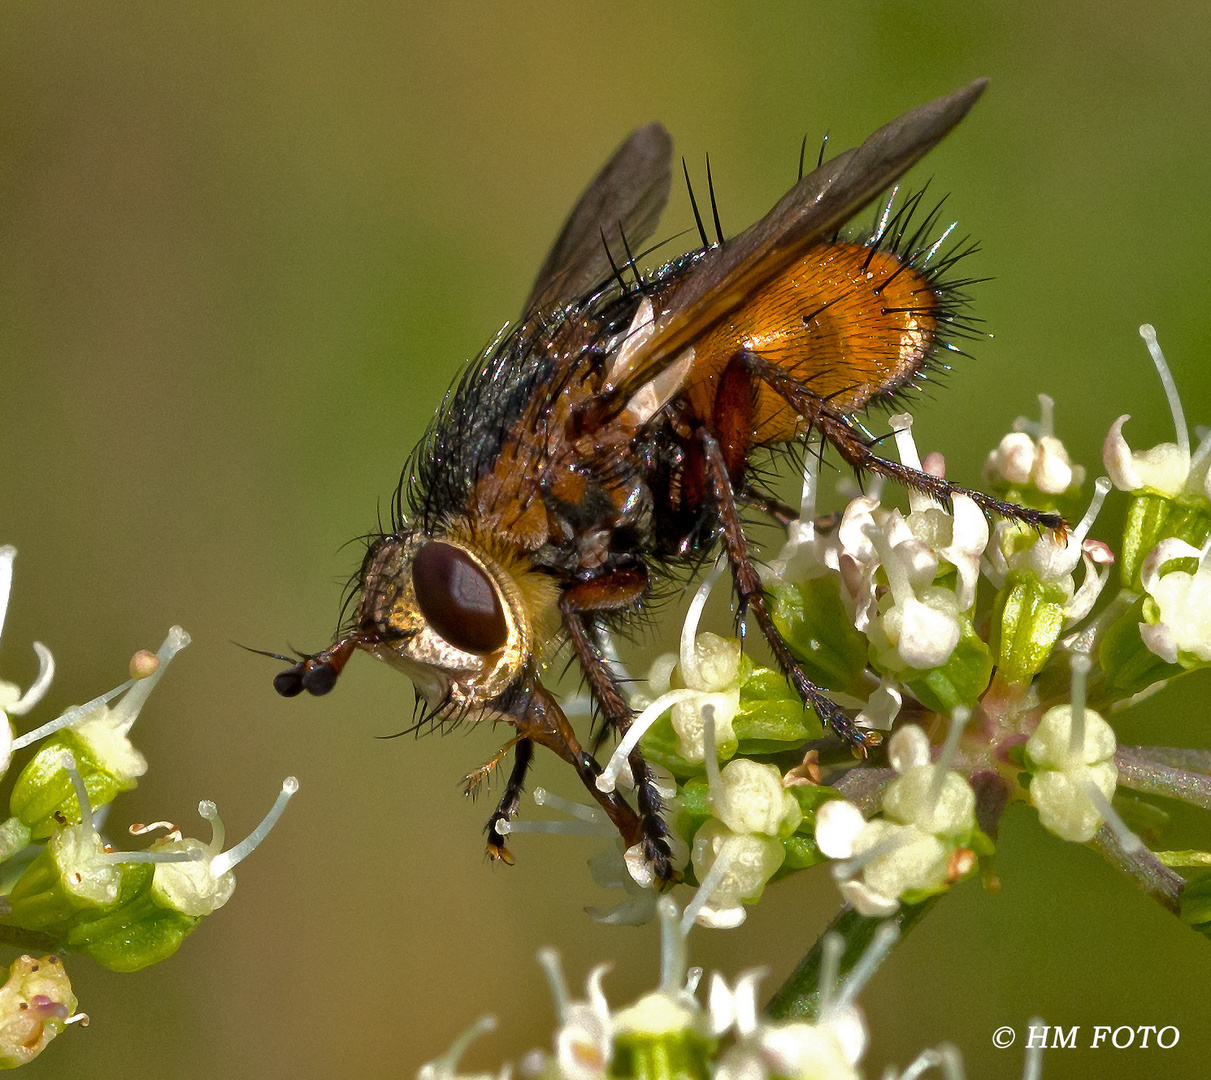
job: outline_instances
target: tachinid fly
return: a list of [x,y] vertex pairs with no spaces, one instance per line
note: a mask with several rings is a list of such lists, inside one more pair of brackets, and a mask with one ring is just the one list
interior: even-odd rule
[[1060,529],[1059,517],[1008,504],[877,456],[857,418],[870,404],[886,402],[922,377],[946,333],[961,327],[956,284],[942,282],[937,264],[926,265],[932,217],[911,237],[902,213],[866,239],[843,240],[837,231],[933,147],[960,121],[985,88],[981,80],[900,117],[801,179],[762,220],[732,239],[704,245],[644,277],[629,254],[652,233],[670,192],[671,139],[658,123],[638,129],[621,145],[582,195],[542,267],[518,323],[473,364],[446,400],[408,465],[395,502],[391,533],[373,539],[362,565],[352,618],[333,645],[279,673],[274,685],[282,695],[327,693],[355,648],[364,650],[408,674],[434,719],[503,720],[515,726],[515,764],[488,828],[489,853],[510,862],[501,825],[515,815],[535,743],[569,761],[630,846],[638,844],[660,882],[675,879],[653,776],[638,749],[630,755],[637,805],[595,785],[600,769],[541,680],[542,658],[569,644],[604,722],[619,735],[631,725],[632,711],[599,645],[601,628],[641,609],[659,575],[692,570],[720,548],[731,568],[739,617],[750,615],[799,694],[856,753],[876,742],[800,670],[771,620],[741,518],[742,510],[783,513],[754,477],[750,461],[757,449],[790,450],[816,430],[855,471],[882,474],[943,501],[964,492],[986,511]]

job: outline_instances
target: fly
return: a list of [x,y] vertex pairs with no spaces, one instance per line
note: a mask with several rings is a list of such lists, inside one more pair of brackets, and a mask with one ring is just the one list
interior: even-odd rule
[[541,660],[553,647],[570,646],[604,722],[618,736],[630,727],[633,711],[600,645],[603,628],[641,610],[659,575],[691,570],[720,549],[732,572],[739,620],[750,615],[797,693],[859,755],[878,742],[804,674],[772,622],[740,512],[751,508],[786,521],[786,510],[762,489],[750,465],[755,450],[789,450],[817,431],[856,472],[882,474],[943,503],[963,493],[988,512],[1055,529],[1065,527],[1058,515],[1022,508],[878,456],[857,417],[922,379],[948,331],[962,330],[958,286],[927,265],[933,216],[911,237],[903,211],[867,240],[842,240],[838,230],[941,140],[966,114],[986,86],[983,79],[899,117],[801,179],[760,221],[732,239],[703,245],[644,277],[629,253],[653,233],[671,188],[671,138],[658,123],[641,128],[625,140],[581,196],[542,267],[517,324],[466,371],[412,456],[394,501],[391,531],[371,541],[359,574],[351,617],[332,646],[297,661],[274,679],[279,694],[328,693],[354,650],[368,652],[409,675],[432,720],[505,720],[517,733],[494,760],[468,777],[469,789],[512,747],[515,764],[487,828],[489,854],[511,863],[503,827],[516,813],[535,745],[544,746],[572,765],[629,846],[638,845],[660,883],[675,880],[654,776],[638,748],[627,759],[635,782],[635,805],[595,784],[601,770],[542,681]]

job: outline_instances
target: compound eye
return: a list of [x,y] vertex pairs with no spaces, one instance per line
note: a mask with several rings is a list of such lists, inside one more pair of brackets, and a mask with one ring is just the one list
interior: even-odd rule
[[412,572],[414,590],[421,613],[434,631],[456,648],[473,654],[486,655],[503,647],[508,640],[508,629],[500,599],[494,584],[481,568],[460,548],[438,541],[430,541],[420,548],[413,561]]

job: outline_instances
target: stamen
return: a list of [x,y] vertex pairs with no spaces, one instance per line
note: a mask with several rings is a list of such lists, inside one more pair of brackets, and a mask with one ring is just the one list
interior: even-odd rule
[[473,1023],[468,1029],[458,1036],[448,1050],[438,1058],[421,1066],[418,1072],[418,1080],[439,1080],[439,1078],[456,1076],[459,1063],[473,1041],[483,1035],[496,1029],[497,1022],[494,1016],[485,1015]]
[[721,556],[702,582],[689,606],[682,629],[680,644],[680,658],[683,680],[688,684],[696,684],[699,680],[699,674],[696,641],[698,625],[711,591],[722,575],[727,565],[725,559]]
[[1095,491],[1088,508],[1080,521],[1072,531],[1071,540],[1079,546],[1083,542],[1094,522],[1099,515],[1111,486],[1111,482],[1108,477],[1102,476],[1097,479],[1094,485]]
[[2,635],[8,604],[10,599],[13,574],[13,564],[17,550],[11,545],[5,545],[0,548],[0,635]]
[[885,856],[893,853],[908,840],[902,833],[893,833],[862,852],[854,855],[843,861],[837,861],[832,864],[831,871],[835,880],[841,881],[856,877],[859,871],[867,865]]
[[615,791],[618,778],[627,764],[628,757],[648,729],[672,706],[698,697],[698,691],[686,688],[669,691],[661,695],[644,709],[633,721],[627,732],[617,745],[605,767],[595,781],[599,791],[610,792]]
[[936,1047],[923,1050],[906,1069],[897,1076],[891,1070],[885,1076],[885,1080],[917,1080],[932,1068],[940,1069],[944,1080],[966,1080],[962,1064],[961,1054],[953,1044],[943,1043]]
[[[906,413],[899,413],[890,417],[889,421],[895,440],[898,454],[903,465],[919,472],[922,471],[921,460],[912,435],[912,416]],[[910,510],[915,513],[928,509],[934,504],[929,496],[910,488],[909,493]]]
[[1069,752],[1073,755],[1083,755],[1085,740],[1086,679],[1092,665],[1089,656],[1080,652],[1072,656],[1070,661],[1071,677],[1071,720],[1069,746]]
[[55,671],[54,659],[49,649],[40,642],[34,641],[33,647],[39,659],[39,672],[34,682],[18,701],[6,710],[10,715],[23,716],[41,701],[53,679]]
[[661,926],[660,989],[665,994],[674,994],[681,989],[685,979],[688,954],[686,935],[678,918],[678,910],[672,898],[666,895],[657,900],[657,911]]
[[971,715],[971,709],[960,705],[955,707],[951,715],[951,721],[947,736],[934,769],[926,798],[927,806],[930,814],[936,806],[945,785],[950,766],[955,757],[963,731]]
[[687,936],[699,913],[705,906],[714,892],[722,882],[731,864],[731,860],[727,856],[728,847],[724,844],[707,873],[702,878],[698,889],[684,910],[680,923],[680,933]]
[[81,814],[81,824],[90,830],[93,826],[91,803],[83,779],[77,769],[74,756],[69,752],[64,752],[60,759],[63,767],[67,772],[76,794]]
[[110,864],[149,863],[159,864],[166,863],[182,863],[203,861],[206,857],[206,851],[197,849],[190,851],[177,852],[151,851],[120,851],[106,852],[99,860]]
[[498,822],[497,827],[502,834],[508,835],[524,833],[599,836],[615,836],[615,829],[596,808],[566,799],[540,787],[533,790],[532,797],[537,806],[548,806],[566,814],[574,820],[549,820],[525,821],[509,820]]
[[887,576],[889,586],[895,605],[900,605],[910,599],[914,599],[915,595],[908,572],[902,561],[896,557],[889,541],[883,531],[873,524],[863,525],[863,532],[871,541]]
[[298,780],[290,775],[283,782],[281,791],[274,804],[261,822],[249,835],[246,839],[230,850],[213,857],[211,864],[211,870],[215,877],[219,877],[233,868],[251,853],[268,834],[285,809],[290,799],[298,790]]
[[870,944],[846,977],[840,988],[835,1004],[835,1008],[844,1008],[852,1004],[862,989],[885,959],[900,937],[899,925],[890,920],[881,924],[874,934]]
[[534,790],[532,797],[535,804],[540,806],[544,805],[549,806],[570,816],[588,822],[600,823],[603,817],[596,808],[564,798],[539,786]]
[[821,962],[818,978],[819,1013],[831,1007],[838,988],[840,964],[845,948],[843,936],[833,930],[824,935],[821,944]]
[[191,641],[190,636],[180,626],[172,626],[156,655],[159,663],[155,671],[143,678],[132,681],[131,689],[113,711],[113,722],[116,730],[125,735],[129,731],[152,689],[162,676],[170,660]]
[[218,814],[216,804],[210,800],[203,800],[199,802],[198,811],[200,816],[211,824],[212,833],[210,842],[207,846],[212,855],[216,855],[221,852],[225,838],[225,827]]
[[814,434],[806,440],[804,451],[804,460],[803,481],[797,539],[802,543],[814,536],[817,507],[819,472],[819,460],[818,449],[820,445],[820,437]]
[[551,947],[544,947],[537,952],[537,961],[544,973],[554,1002],[557,1021],[562,1025],[570,997],[558,952]]
[[70,727],[84,719],[86,715],[104,705],[129,689],[134,685],[134,680],[129,680],[83,705],[70,707],[59,717],[41,726],[14,739],[13,750],[19,750],[64,728]]
[[1193,454],[1191,461],[1191,473],[1196,474],[1200,472],[1204,463],[1211,452],[1211,433],[1200,425],[1195,428],[1196,435],[1199,439],[1199,443]]
[[1054,433],[1054,399],[1046,394],[1041,393],[1037,395],[1040,409],[1040,419],[1036,421],[1024,416],[1019,416],[1013,421],[1012,431],[1026,433],[1037,442],[1046,437],[1051,437]]
[[[1028,1038],[1024,1052],[1022,1080],[1041,1080],[1042,1074],[1042,1067],[1043,1045]],[[1030,1018],[1028,1022],[1028,1030],[1045,1030],[1044,1020],[1040,1017],[1035,1016]]]
[[1139,332],[1151,355],[1161,380],[1170,408],[1174,423],[1178,448],[1189,461],[1190,447],[1189,434],[1176,385],[1158,343],[1154,327],[1150,324],[1144,324],[1139,327]]
[[1091,781],[1085,780],[1080,785],[1082,792],[1088,797],[1115,837],[1124,853],[1131,854],[1142,850],[1145,846],[1142,840],[1132,832],[1125,822],[1099,788]]
[[711,704],[705,704],[701,709],[703,724],[704,766],[708,781],[709,798],[716,810],[723,811],[728,801],[726,791],[723,785],[717,756],[715,718],[715,707]]

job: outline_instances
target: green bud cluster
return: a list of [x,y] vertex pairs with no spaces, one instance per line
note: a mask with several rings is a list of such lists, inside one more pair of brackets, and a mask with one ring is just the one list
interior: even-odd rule
[[[174,626],[158,653],[140,652],[131,660],[131,679],[85,705],[72,708],[50,723],[14,739],[10,717],[25,715],[43,695],[54,670],[49,650],[35,644],[43,670],[28,692],[0,682],[0,703],[5,715],[0,731],[0,772],[7,771],[14,751],[39,744],[15,777],[9,802],[9,817],[0,824],[0,878],[4,883],[0,919],[0,941],[22,950],[36,944],[50,954],[37,961],[26,955],[15,959],[0,992],[0,1069],[31,1061],[68,1023],[83,1020],[59,955],[83,954],[113,971],[132,972],[171,956],[199,921],[229,900],[235,883],[232,869],[264,836],[297,785],[289,778],[271,814],[251,838],[228,853],[222,852],[223,830],[212,803],[202,803],[198,809],[213,825],[210,843],[182,838],[174,829],[143,851],[115,852],[94,823],[94,813],[134,787],[148,766],[128,735],[150,692],[176,653],[190,643],[187,633]],[[0,627],[11,586],[13,548],[0,548]]]

